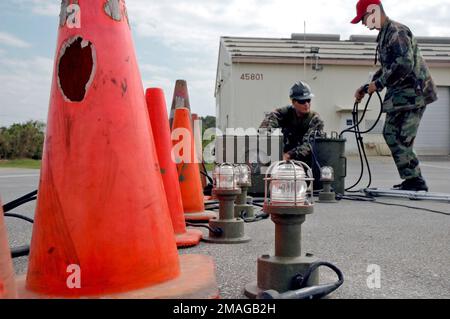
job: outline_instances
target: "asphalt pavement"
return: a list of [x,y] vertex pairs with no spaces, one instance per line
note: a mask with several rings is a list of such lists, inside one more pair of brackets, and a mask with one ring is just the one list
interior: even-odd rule
[[[450,209],[450,203],[429,201],[414,201],[406,199],[378,198],[380,202],[418,207],[436,211],[434,212],[396,206],[390,206],[369,202],[343,200],[336,204],[326,204],[316,203],[313,215],[308,215],[302,229],[302,248],[304,252],[312,253],[321,260],[331,262],[341,269],[345,277],[344,285],[329,297],[339,299],[345,298],[358,299],[433,298],[446,299],[450,298]],[[255,223],[249,223],[245,225],[246,234],[253,239],[247,244],[226,245],[210,244],[203,242],[196,247],[180,250],[180,254],[203,254],[214,257],[216,265],[216,273],[221,299],[242,299],[245,285],[256,280],[256,261],[259,256],[267,254],[274,255],[274,223],[268,219]],[[39,170],[13,169],[0,169],[0,195],[5,203],[38,188]],[[422,157],[422,169],[432,192],[446,193],[450,194],[450,157]],[[372,187],[388,188],[401,181],[390,157],[369,157],[373,176]],[[15,247],[29,243],[31,239],[32,225],[22,220],[7,218],[6,222],[11,246]],[[359,159],[350,157],[346,185],[350,185],[359,175]],[[14,266],[17,274],[26,274],[28,257],[14,259]],[[13,211],[33,218],[35,202],[34,201]],[[337,277],[329,270],[322,270],[320,278],[321,283],[334,281]]]

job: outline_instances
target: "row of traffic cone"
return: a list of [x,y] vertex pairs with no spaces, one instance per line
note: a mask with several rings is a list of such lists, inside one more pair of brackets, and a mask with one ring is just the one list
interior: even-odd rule
[[[181,162],[176,168],[170,157],[171,146],[164,97],[160,89],[149,89],[145,98],[134,49],[124,0],[77,0],[72,2],[79,7],[79,24],[72,23],[78,18],[68,14],[70,1],[62,1],[61,15],[46,134],[27,275],[16,282],[19,298],[91,297],[124,298],[218,298],[218,292],[213,261],[209,256],[177,254],[177,246],[192,246],[200,240],[201,233],[185,229],[184,216],[206,220],[214,216],[204,211],[203,196],[198,164]],[[0,297],[16,297],[9,250],[2,220],[0,215]],[[189,108],[181,107],[174,111],[173,128],[184,128],[192,132]]]

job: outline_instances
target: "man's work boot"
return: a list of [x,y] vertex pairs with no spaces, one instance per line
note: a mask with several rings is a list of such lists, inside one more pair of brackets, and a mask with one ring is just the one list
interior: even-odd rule
[[424,191],[428,192],[428,187],[425,181],[422,177],[418,177],[414,178],[405,180],[401,185],[400,183],[400,187],[396,188],[397,190],[416,191]]
[[393,188],[393,189],[397,190],[401,189],[406,182],[408,180],[403,181],[402,183],[394,185]]

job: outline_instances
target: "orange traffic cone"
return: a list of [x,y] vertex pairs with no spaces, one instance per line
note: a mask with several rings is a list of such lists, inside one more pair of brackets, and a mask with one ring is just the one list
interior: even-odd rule
[[16,289],[14,278],[14,272],[11,257],[11,253],[9,248],[8,239],[6,228],[4,222],[4,216],[1,199],[0,201],[0,299],[12,299],[17,298],[17,294]]
[[216,217],[216,213],[205,211],[204,199],[197,156],[196,156],[194,139],[192,130],[190,113],[187,108],[177,108],[175,111],[174,121],[172,131],[172,140],[174,147],[172,153],[173,159],[177,162],[177,166],[180,185],[185,215],[185,219],[189,221],[208,221],[212,218]]
[[166,195],[173,226],[178,247],[185,247],[198,245],[203,234],[200,230],[190,229],[186,229],[182,198],[181,197],[180,185],[178,181],[177,168],[171,157],[172,142],[171,141],[169,123],[167,117],[167,112],[164,94],[163,90],[158,88],[152,88],[146,90],[146,99],[158,157]]
[[172,104],[169,117],[169,124],[172,129],[173,125],[173,121],[175,113],[175,110],[179,108],[184,107],[190,110],[191,110],[188,89],[186,80],[177,80],[175,84],[174,92],[173,97]]
[[[149,121],[143,88],[135,54],[124,0],[76,0],[68,7],[70,1],[62,1],[61,17],[40,180],[26,282],[20,281],[19,296],[23,298],[84,297],[129,298],[218,297],[212,259],[202,256],[179,257],[176,245]],[[77,12],[68,16],[66,12]]]
[[[192,120],[192,125],[194,137],[196,154],[197,158],[199,161],[199,171],[205,173],[207,173],[204,168],[203,161],[202,139],[201,124],[200,126],[201,121],[198,115],[194,113],[191,114]],[[200,174],[200,176],[202,185],[202,189],[204,189],[207,185],[207,181],[205,176],[201,173]]]

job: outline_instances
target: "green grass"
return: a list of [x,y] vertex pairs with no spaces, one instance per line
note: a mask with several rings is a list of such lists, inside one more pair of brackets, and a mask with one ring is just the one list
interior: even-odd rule
[[0,168],[16,168],[35,169],[40,169],[41,164],[41,160],[23,159],[18,159],[16,160],[0,160]]

